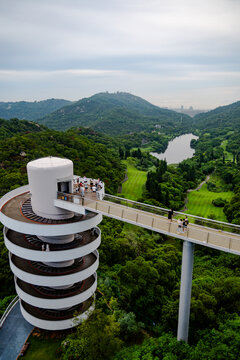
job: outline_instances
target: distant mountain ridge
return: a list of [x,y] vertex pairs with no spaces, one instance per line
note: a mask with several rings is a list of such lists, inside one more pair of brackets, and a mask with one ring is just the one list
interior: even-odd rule
[[72,102],[67,100],[61,99],[47,99],[47,100],[31,102],[22,101],[16,102],[0,102],[0,118],[8,119],[15,118],[29,120],[36,120],[41,117],[43,117],[48,114],[55,111],[64,106],[72,104]]
[[240,101],[235,102],[229,105],[219,107],[213,110],[203,113],[194,116],[195,126],[201,129],[207,128],[206,129],[206,130],[218,127],[225,128],[240,129]]
[[157,125],[164,127],[174,126],[179,123],[192,121],[190,117],[184,114],[180,114],[171,110],[160,108],[137,96],[123,92],[111,93],[106,92],[96,94],[88,98],[84,98],[70,105],[64,107],[36,121],[56,130],[65,130],[72,127],[77,127],[81,126],[90,127],[97,131],[112,135],[117,135],[130,133],[148,129],[149,130],[153,129]]
[[219,127],[233,130],[240,129],[240,100],[230,105],[222,106],[210,111],[198,114],[191,118],[187,115],[173,110],[158,107],[139,97],[125,92],[118,92],[114,93],[102,92],[75,102],[58,99],[50,99],[37,102],[0,102],[0,118],[8,119],[13,118],[32,120],[56,130],[66,130],[72,127],[80,127],[93,128],[95,131],[112,136],[130,134],[134,132],[146,131],[149,132],[155,131],[168,134],[174,129],[180,133],[184,133],[194,131],[194,129],[213,129]]

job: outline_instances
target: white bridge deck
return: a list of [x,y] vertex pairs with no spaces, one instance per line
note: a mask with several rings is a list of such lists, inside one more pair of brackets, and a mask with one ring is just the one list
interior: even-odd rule
[[[183,240],[187,240],[191,242],[234,254],[240,255],[240,226],[220,222],[188,215],[190,222],[187,230],[183,233],[178,233],[178,226],[176,218],[171,222],[166,218],[167,210],[153,206],[132,201],[105,194],[104,200],[98,200],[95,194],[88,193],[83,200],[79,195],[68,194],[64,194],[65,196],[58,195],[58,200],[55,200],[55,206],[84,214],[84,210],[88,210],[103,214],[103,215],[129,223],[157,232]],[[206,224],[207,226],[200,225],[193,223],[193,221]],[[175,214],[185,216],[186,214],[176,212]]]

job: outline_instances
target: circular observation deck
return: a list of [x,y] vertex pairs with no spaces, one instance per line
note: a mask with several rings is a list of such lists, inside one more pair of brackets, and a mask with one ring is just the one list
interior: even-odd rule
[[23,259],[14,255],[10,255],[10,266],[12,271],[16,277],[25,281],[31,284],[54,287],[57,286],[66,286],[84,280],[95,273],[99,264],[99,260],[98,253],[95,249],[94,253],[89,254],[81,258],[75,259],[73,264],[69,266],[65,267],[53,267],[45,264],[41,262],[32,261]]
[[71,307],[81,303],[92,297],[96,290],[97,284],[97,278],[96,274],[95,274],[82,281],[76,283],[64,289],[54,288],[49,287],[45,286],[39,286],[31,284],[17,278],[15,282],[17,292],[20,298],[30,305],[48,309],[61,309],[65,307]]
[[82,232],[97,226],[102,221],[102,215],[91,212],[87,212],[86,215],[79,215],[74,214],[74,216],[68,219],[63,219],[57,220],[41,217],[35,214],[36,215],[35,219],[27,216],[22,211],[23,203],[29,202],[31,195],[29,191],[26,191],[29,187],[21,187],[10,192],[0,200],[1,211],[0,212],[0,220],[6,227],[23,233],[44,236],[59,236]]
[[43,329],[50,330],[63,330],[68,329],[75,326],[82,321],[88,318],[90,314],[94,309],[94,299],[90,298],[84,302],[67,309],[61,310],[45,309],[30,305],[27,303],[21,300],[21,310],[23,315],[26,320],[35,326]]
[[13,254],[25,259],[46,262],[50,262],[65,261],[79,258],[88,254],[95,251],[99,247],[101,240],[101,230],[97,227],[95,227],[90,230],[87,230],[81,233],[74,234],[74,240],[68,243],[59,244],[57,243],[50,244],[50,252],[42,251],[43,242],[37,236],[33,235],[25,234],[9,229],[4,228],[4,236],[5,244],[8,250]]

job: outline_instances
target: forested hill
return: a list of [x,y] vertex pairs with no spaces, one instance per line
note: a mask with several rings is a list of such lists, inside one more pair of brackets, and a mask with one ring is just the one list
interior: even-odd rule
[[0,102],[0,118],[9,119],[14,118],[30,120],[35,120],[57,110],[58,109],[64,106],[71,104],[72,102],[66,100],[60,99],[49,99],[47,100],[31,102],[22,101],[18,102]]
[[2,140],[0,138],[0,196],[4,195],[5,193],[13,188],[27,184],[26,166],[29,161],[46,156],[54,156],[71,159],[74,164],[75,174],[84,175],[88,177],[99,177],[106,183],[107,191],[116,192],[120,179],[124,178],[124,168],[119,159],[118,153],[104,145],[95,143],[84,136],[77,134],[73,131],[61,132],[46,129],[39,132],[32,132],[22,135],[13,136]]
[[154,129],[156,125],[163,127],[165,131],[178,125],[187,128],[192,121],[189,116],[165,109],[160,108],[139,97],[124,92],[110,93],[105,92],[93,95],[92,97],[82,99],[69,106],[64,107],[37,121],[51,128],[59,130],[65,130],[72,127],[86,126],[91,127],[98,131],[111,135],[118,135],[141,131]]
[[13,136],[17,134],[23,134],[31,132],[38,132],[43,130],[46,129],[45,126],[34,123],[36,122],[31,122],[23,120],[14,119],[8,120],[0,119],[0,140],[8,138]]
[[226,106],[222,106],[208,112],[199,114],[194,117],[195,125],[197,128],[204,129],[222,128],[240,129],[240,101],[239,101],[232,104]]

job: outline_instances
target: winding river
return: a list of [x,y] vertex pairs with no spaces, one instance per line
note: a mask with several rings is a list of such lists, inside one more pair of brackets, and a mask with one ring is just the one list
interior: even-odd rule
[[171,141],[168,144],[168,146],[165,152],[160,154],[152,152],[150,154],[160,160],[162,160],[166,159],[167,163],[170,164],[177,164],[184,160],[188,158],[191,158],[194,154],[195,150],[190,147],[190,143],[192,139],[198,139],[198,136],[196,136],[192,134],[186,134],[175,138]]

